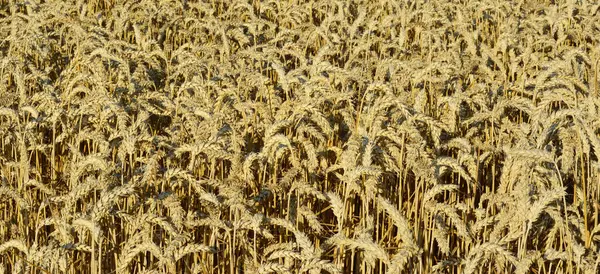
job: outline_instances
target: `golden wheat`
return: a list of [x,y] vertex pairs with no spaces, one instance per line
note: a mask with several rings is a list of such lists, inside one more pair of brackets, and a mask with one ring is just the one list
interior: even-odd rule
[[0,0],[0,273],[554,273],[598,273],[600,238],[600,166],[599,33],[600,5],[592,1],[297,1],[188,1],[162,0],[24,1]]

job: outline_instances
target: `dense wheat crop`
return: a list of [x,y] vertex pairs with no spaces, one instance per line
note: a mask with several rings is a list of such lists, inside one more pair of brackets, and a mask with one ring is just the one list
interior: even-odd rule
[[594,1],[404,1],[247,1],[101,0],[83,1],[0,1],[0,273],[532,273],[600,274],[600,95],[598,74],[600,58],[600,5]]

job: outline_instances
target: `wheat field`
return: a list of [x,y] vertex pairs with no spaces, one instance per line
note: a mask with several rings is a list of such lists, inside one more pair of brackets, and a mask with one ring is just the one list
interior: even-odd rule
[[65,0],[0,1],[0,273],[368,273],[540,273],[600,274],[600,93],[598,76],[600,57],[600,3],[587,0],[504,1],[434,0],[430,1],[216,0]]

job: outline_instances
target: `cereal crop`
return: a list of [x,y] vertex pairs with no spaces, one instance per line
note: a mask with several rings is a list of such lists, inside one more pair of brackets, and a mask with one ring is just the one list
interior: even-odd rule
[[0,273],[308,273],[468,273],[600,274],[600,3],[589,0],[511,0],[507,1],[433,0],[330,1],[320,0],[90,0],[0,0]]

